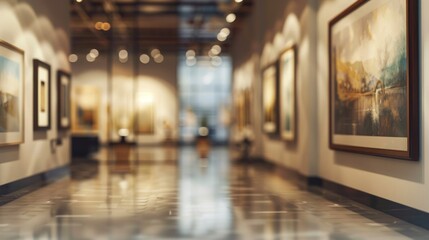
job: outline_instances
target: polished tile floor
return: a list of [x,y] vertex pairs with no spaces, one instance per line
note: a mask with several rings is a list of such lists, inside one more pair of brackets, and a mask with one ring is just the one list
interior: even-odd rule
[[[348,200],[337,198],[338,202],[329,201],[322,196],[305,191],[293,183],[284,179],[268,168],[258,165],[231,164],[229,150],[220,148],[212,150],[206,158],[201,158],[193,148],[174,149],[146,148],[139,149],[141,161],[122,161],[99,164],[91,162],[76,165],[72,169],[71,178],[65,178],[0,207],[0,239],[246,239],[417,239],[429,239],[429,232],[425,230]],[[155,152],[171,151],[162,153]]]

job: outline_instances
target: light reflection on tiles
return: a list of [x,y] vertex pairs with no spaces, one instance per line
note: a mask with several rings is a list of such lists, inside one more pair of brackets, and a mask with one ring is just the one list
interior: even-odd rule
[[[428,231],[347,200],[332,202],[320,196],[304,191],[292,183],[285,180],[271,171],[260,166],[246,166],[242,164],[230,164],[228,150],[220,148],[212,151],[208,160],[201,161],[193,148],[176,149],[168,148],[166,154],[162,148],[146,148],[137,150],[133,157],[143,161],[126,163],[130,166],[125,167],[120,164],[86,164],[73,167],[73,178],[62,180],[33,192],[21,198],[0,207],[0,239],[247,239],[404,239],[429,239]],[[109,151],[103,150],[98,156],[105,156],[104,162],[108,162]],[[116,173],[115,167],[122,169],[129,169],[129,173]]]

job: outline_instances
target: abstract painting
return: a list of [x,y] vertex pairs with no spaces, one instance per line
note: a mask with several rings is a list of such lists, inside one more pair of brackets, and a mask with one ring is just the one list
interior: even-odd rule
[[295,85],[296,73],[295,74],[296,66],[296,52],[295,47],[291,47],[286,50],[281,54],[279,62],[280,90],[280,122],[281,136],[283,140],[290,141],[295,141],[296,115],[296,105],[295,101],[296,97],[296,89]]
[[24,97],[24,52],[16,47],[10,44],[0,40],[0,145],[8,145],[19,144],[24,141],[24,113],[23,109]]
[[74,86],[72,93],[72,133],[84,134],[97,133],[99,130],[99,119],[100,97],[100,91],[97,87],[93,86]]
[[268,67],[263,71],[263,129],[266,133],[271,134],[278,134],[278,108],[277,79],[278,81],[277,74],[277,70],[276,65],[272,65]]
[[65,130],[71,128],[71,76],[69,73],[59,70],[57,73],[57,92],[58,96],[57,105],[58,113],[57,111],[58,117],[58,128]]
[[407,11],[416,12],[417,1],[408,0],[376,0],[372,1],[359,1],[330,22],[330,126],[331,132],[330,141],[332,149],[414,160],[418,151],[418,90],[418,56],[415,51],[417,36],[411,36],[418,32],[411,29],[417,15]]
[[51,111],[50,104],[50,99],[51,80],[50,71],[51,69],[49,65],[39,60],[33,59],[33,74],[34,94],[33,92],[34,100],[34,130],[45,130],[50,128]]

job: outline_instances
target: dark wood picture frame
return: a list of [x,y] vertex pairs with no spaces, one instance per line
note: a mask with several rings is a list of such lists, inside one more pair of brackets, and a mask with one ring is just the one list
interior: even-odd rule
[[[0,68],[0,81],[4,80],[3,75],[3,71],[7,71],[15,73],[18,73],[18,82],[15,87],[16,87],[18,96],[13,96],[13,93],[6,93],[8,99],[11,95],[13,100],[15,97],[18,100],[12,101],[12,105],[18,105],[16,115],[18,115],[17,119],[6,119],[8,118],[7,114],[8,110],[8,106],[0,106],[3,108],[0,115],[1,119],[0,121],[18,121],[18,125],[13,127],[19,129],[14,129],[7,131],[0,132],[0,146],[5,146],[18,145],[24,143],[25,139],[25,89],[24,85],[25,79],[25,51],[5,41],[0,40],[0,58],[5,59],[1,61],[7,61],[9,64],[2,64],[2,68]],[[3,95],[3,89],[0,89],[0,95]],[[7,128],[10,126],[3,126],[3,128]],[[15,66],[11,66],[15,64]]]
[[[34,122],[33,126],[34,130],[47,130],[51,128],[51,82],[52,84],[51,77],[51,69],[50,65],[37,59],[33,59],[33,82],[34,86],[33,95],[34,113],[33,122]],[[43,87],[40,86],[41,82],[39,78],[40,78],[40,68],[46,69],[47,73],[47,79],[45,79]],[[46,111],[46,124],[41,124],[40,112],[43,112]],[[44,89],[47,93],[47,98],[41,95]],[[39,107],[42,105],[45,105],[47,109],[43,111],[43,107]],[[40,99],[44,99],[43,102],[39,101]]]
[[63,130],[67,130],[71,128],[71,75],[65,71],[59,70],[57,72],[57,109],[58,129]]
[[[297,57],[298,52],[298,48],[296,44],[295,44],[283,50],[280,55],[278,62],[279,67],[278,68],[279,84],[278,82],[279,94],[279,122],[280,134],[283,140],[287,142],[292,142],[290,143],[296,142],[297,136],[298,116],[297,99],[297,77],[298,55]],[[284,95],[283,88],[282,89],[284,79],[282,73],[283,72],[282,61],[284,55],[292,51],[294,55],[293,60],[294,60],[293,71],[293,90],[292,88],[293,94],[292,101],[293,115],[291,119],[293,121],[291,124],[292,128],[289,134],[287,131],[284,131],[283,122],[284,121],[283,116],[284,114],[282,105],[286,103],[283,99]]]
[[341,20],[345,18],[368,3],[373,2],[373,0],[359,0],[330,21],[329,26],[329,97],[329,140],[331,149],[336,150],[385,157],[414,161],[418,161],[420,151],[419,120],[420,116],[419,109],[419,47],[419,23],[418,19],[419,13],[417,0],[404,0],[406,5],[406,45],[405,49],[406,53],[406,99],[407,101],[405,105],[407,114],[406,119],[406,126],[407,140],[405,144],[406,150],[396,149],[365,147],[349,145],[343,142],[342,144],[334,143],[333,139],[335,122],[334,118],[335,108],[334,89],[335,85],[333,84],[337,79],[333,77],[337,67],[333,64],[333,27]]
[[[266,134],[272,138],[277,138],[279,137],[280,129],[279,123],[280,118],[279,109],[279,68],[278,61],[275,62],[270,64],[264,68],[263,67],[262,74],[262,121],[262,129]],[[265,83],[268,79],[265,78],[266,72],[270,70],[270,69],[274,69],[275,73],[274,82],[274,88],[273,90],[275,98],[274,102],[273,111],[275,114],[273,121],[274,129],[272,130],[267,129],[266,124],[267,123],[265,115],[265,104],[264,98],[266,86]]]

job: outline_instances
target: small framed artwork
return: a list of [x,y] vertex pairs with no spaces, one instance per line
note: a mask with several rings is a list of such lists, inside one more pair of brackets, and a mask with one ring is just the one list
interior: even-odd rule
[[278,123],[279,114],[278,113],[278,81],[277,64],[272,64],[263,71],[262,85],[263,91],[263,104],[262,102],[263,108],[263,129],[265,133],[272,135],[277,135],[279,130]]
[[33,67],[34,97],[34,130],[48,130],[51,126],[51,89],[51,70],[50,65],[34,58],[33,63]]
[[136,115],[137,113],[136,124],[136,128],[135,130],[137,134],[144,135],[151,135],[155,134],[155,100],[153,94],[146,92],[141,92],[137,94],[137,104],[136,109],[137,107]]
[[4,41],[0,40],[0,145],[15,145],[23,143],[24,139],[24,69],[24,51]]
[[287,49],[280,55],[279,64],[279,78],[280,90],[280,130],[282,139],[289,141],[295,141],[296,135],[296,47],[294,46]]
[[74,86],[72,93],[72,133],[97,133],[99,130],[99,109],[101,100],[100,91],[97,87],[91,86]]
[[58,98],[57,103],[58,125],[58,129],[66,130],[71,128],[71,123],[71,76],[69,73],[59,70],[57,73],[57,90]]
[[418,0],[359,0],[331,21],[329,31],[330,71],[330,148],[337,150],[409,160],[419,160],[419,93],[418,10]]

